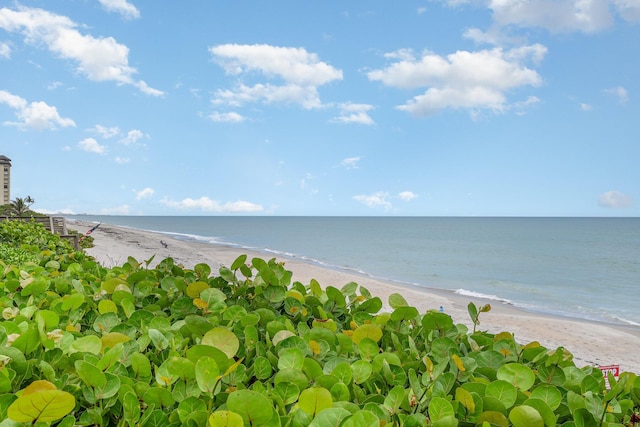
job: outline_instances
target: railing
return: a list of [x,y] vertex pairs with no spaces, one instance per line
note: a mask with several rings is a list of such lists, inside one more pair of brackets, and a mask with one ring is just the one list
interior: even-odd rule
[[45,216],[23,217],[15,217],[1,216],[0,221],[7,220],[17,220],[25,222],[34,222],[42,224],[46,229],[55,234],[59,234],[61,238],[69,241],[76,250],[79,250],[79,234],[68,234],[66,222],[66,218],[62,217]]

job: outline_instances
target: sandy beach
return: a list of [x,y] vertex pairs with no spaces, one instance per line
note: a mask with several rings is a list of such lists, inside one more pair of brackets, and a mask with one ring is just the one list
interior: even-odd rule
[[[479,306],[491,302],[492,308],[490,312],[481,314],[479,329],[495,333],[506,331],[513,333],[517,341],[523,344],[536,341],[551,350],[563,346],[574,355],[574,360],[578,366],[594,366],[619,365],[621,371],[640,372],[640,328],[600,323],[527,312],[499,302],[459,295],[449,291],[408,287],[367,277],[326,268],[294,259],[279,258],[293,274],[293,280],[308,284],[311,279],[316,279],[323,287],[331,285],[340,288],[345,284],[353,281],[366,288],[374,295],[378,296],[386,303],[390,294],[399,293],[423,314],[426,310],[442,308],[457,322],[473,327],[466,309],[470,300]],[[103,224],[92,233],[95,247],[85,250],[106,268],[123,264],[130,255],[141,263],[154,257],[151,267],[169,256],[188,269],[199,263],[207,263],[215,272],[222,265],[229,266],[240,254],[267,259],[273,258],[270,254],[253,252],[225,246],[174,239],[166,235]],[[68,227],[83,234],[96,224],[68,220]]]

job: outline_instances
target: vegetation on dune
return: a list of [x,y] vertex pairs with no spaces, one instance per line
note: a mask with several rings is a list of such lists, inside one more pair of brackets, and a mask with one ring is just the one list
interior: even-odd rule
[[[119,267],[104,268],[82,252],[77,252],[35,224],[7,222],[0,224],[0,309],[3,315],[0,336],[0,426],[308,426],[378,427],[383,426],[514,426],[518,427],[583,426],[631,426],[638,422],[637,410],[640,405],[640,378],[631,372],[608,378],[612,388],[607,391],[601,370],[592,367],[576,368],[569,353],[562,348],[549,350],[534,342],[521,346],[510,333],[492,334],[478,330],[479,319],[489,308],[469,305],[473,331],[436,310],[420,314],[398,293],[388,298],[392,312],[382,312],[382,301],[354,282],[338,287],[296,282],[281,262],[243,256],[214,274],[206,263],[187,270],[168,258],[150,269],[151,260],[140,262],[132,258]],[[29,257],[15,256],[3,247],[20,243]]]

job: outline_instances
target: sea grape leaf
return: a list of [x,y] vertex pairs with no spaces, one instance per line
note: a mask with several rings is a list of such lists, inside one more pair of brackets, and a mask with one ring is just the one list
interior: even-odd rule
[[522,404],[525,405],[530,406],[536,409],[543,419],[545,427],[555,427],[557,418],[552,409],[542,400],[533,398],[529,398]]
[[98,336],[92,335],[88,335],[83,337],[79,338],[72,342],[68,349],[68,350],[71,353],[85,352],[99,355],[102,349],[102,342]]
[[216,411],[209,416],[208,423],[209,427],[244,427],[244,422],[241,416],[235,412],[229,411],[220,410]]
[[298,404],[301,409],[313,417],[322,411],[332,406],[333,402],[331,394],[327,389],[320,387],[314,387],[303,390],[300,394],[298,401]]
[[467,390],[461,387],[458,387],[455,392],[455,400],[459,402],[466,408],[467,412],[471,414],[475,412],[475,402],[471,393]]
[[507,381],[522,391],[528,391],[535,382],[535,375],[531,369],[525,365],[517,363],[509,363],[500,367],[497,372],[497,379]]
[[54,385],[45,381],[41,380],[35,382],[35,387],[30,388],[26,387],[21,396],[12,403],[7,410],[7,417],[14,421],[30,423],[41,422],[50,422],[55,421],[64,417],[74,409],[76,401],[73,395],[67,392],[56,389]]
[[384,400],[384,405],[391,415],[395,414],[398,410],[401,404],[404,397],[405,389],[401,386],[397,385],[390,390]]
[[371,338],[374,342],[378,342],[382,338],[383,334],[382,330],[379,325],[373,324],[362,324],[353,332],[352,339],[354,343],[359,344],[362,339],[366,338]]
[[114,348],[117,344],[127,342],[131,340],[129,336],[118,332],[110,332],[105,334],[100,338],[102,345],[102,352],[109,348]]
[[436,312],[429,312],[423,316],[422,321],[422,326],[426,331],[437,330],[445,331],[453,327],[453,320],[448,314]]
[[543,401],[553,410],[558,408],[562,402],[562,394],[558,388],[551,385],[541,384],[532,391],[530,397],[533,399],[538,399]]
[[309,427],[336,427],[340,426],[342,421],[347,417],[351,415],[351,412],[343,408],[337,407],[332,407],[324,410],[317,415],[309,425]]
[[392,313],[390,317],[392,321],[399,322],[405,320],[413,320],[419,316],[419,311],[414,307],[405,306],[396,308]]
[[407,301],[406,300],[403,296],[398,293],[391,293],[393,294],[389,295],[388,300],[389,304],[394,310],[401,307],[407,307],[408,305]]
[[502,403],[506,408],[510,408],[516,402],[517,396],[517,391],[514,385],[507,381],[501,380],[496,380],[487,385],[485,390],[486,396],[492,397],[496,399]]
[[226,403],[227,409],[240,415],[246,425],[253,426],[264,426],[272,417],[274,412],[272,403],[268,398],[257,392],[249,390],[238,390],[229,394]]
[[104,373],[98,368],[94,365],[90,363],[83,360],[77,360],[74,365],[77,373],[81,380],[88,386],[94,388],[100,388],[106,385],[107,379]]
[[512,423],[514,427],[545,427],[544,421],[542,417],[538,411],[534,407],[523,405],[514,407],[509,414],[509,419]]
[[286,369],[288,368],[293,369],[302,370],[304,363],[304,353],[298,348],[295,347],[291,348],[285,348],[279,352],[278,367],[279,370]]
[[212,357],[204,356],[199,358],[195,365],[195,374],[197,383],[200,390],[205,393],[214,393],[220,372],[216,361]]
[[236,335],[228,329],[224,327],[217,327],[208,331],[203,337],[201,341],[201,344],[212,346],[222,351],[230,358],[234,357],[238,350],[240,345],[240,343]]
[[372,412],[367,410],[359,410],[343,420],[344,421],[339,425],[342,427],[380,427],[380,421],[378,417]]

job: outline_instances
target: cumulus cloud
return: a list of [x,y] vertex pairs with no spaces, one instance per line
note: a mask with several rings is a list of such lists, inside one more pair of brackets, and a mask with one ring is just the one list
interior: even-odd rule
[[[262,102],[266,104],[277,103],[299,104],[308,110],[322,106],[317,90],[319,86],[342,79],[342,71],[335,68],[320,60],[316,54],[308,52],[302,48],[282,47],[263,44],[246,45],[234,44],[224,44],[210,47],[209,51],[215,60],[225,71],[228,75],[236,76],[238,83],[233,89],[218,90],[213,100],[214,104],[224,104],[234,106],[239,106],[250,103]],[[247,85],[241,80],[257,76],[261,76],[270,82]]]
[[403,191],[398,194],[398,198],[399,198],[404,201],[410,201],[418,197],[417,194],[414,193],[410,191]]
[[106,154],[107,151],[105,146],[100,144],[93,138],[86,138],[78,143],[78,146],[81,150],[102,155]]
[[10,58],[11,54],[11,50],[10,46],[6,43],[0,42],[0,57],[2,57],[8,59]]
[[144,137],[144,136],[143,132],[137,129],[133,129],[128,132],[126,136],[119,141],[121,144],[126,145],[131,145],[135,143],[139,140]]
[[246,120],[247,118],[235,112],[219,113],[221,112],[214,112],[208,116],[209,119],[215,122],[238,123],[240,123]]
[[427,88],[423,94],[417,96],[396,108],[410,113],[416,116],[429,116],[446,109],[462,109],[471,111],[486,110],[501,112],[508,108],[507,95],[509,91],[526,86],[538,86],[542,84],[542,79],[536,71],[526,66],[526,62],[538,63],[546,53],[546,47],[537,44],[509,50],[498,48],[473,52],[465,51],[458,51],[445,57],[431,52],[425,52],[417,57],[411,50],[402,50],[385,55],[396,62],[384,68],[368,72],[368,78],[373,81],[379,81],[388,86],[404,89],[412,89]]
[[620,192],[621,191],[611,190],[613,191],[608,191],[600,195],[598,201],[599,206],[607,208],[622,209],[631,207],[633,204],[633,198]]
[[370,125],[375,124],[374,120],[369,116],[368,111],[373,110],[374,106],[367,104],[347,103],[343,103],[339,105],[340,112],[338,116],[331,119],[332,122],[337,123],[343,123],[347,124],[352,123]]
[[12,125],[24,129],[28,128],[40,130],[48,129],[52,130],[61,127],[75,127],[76,125],[72,119],[61,117],[56,108],[41,101],[28,103],[25,99],[0,89],[0,104],[5,104],[14,109],[19,122],[4,122],[5,125]]
[[615,22],[616,15],[627,22],[640,22],[640,3],[634,0],[489,0],[446,0],[450,6],[460,6],[466,4],[485,6],[491,10],[495,23],[500,26],[538,27],[553,32],[581,32],[590,33],[604,30],[612,26]]
[[351,157],[343,159],[340,163],[340,166],[345,168],[348,169],[357,169],[358,167],[358,162],[362,159],[358,156],[354,157]]
[[145,94],[156,96],[163,95],[162,91],[150,87],[143,81],[134,79],[137,70],[129,65],[128,59],[129,51],[128,47],[119,43],[112,37],[98,38],[83,34],[78,31],[79,26],[67,17],[55,14],[42,9],[18,6],[15,11],[5,7],[0,9],[0,27],[7,31],[23,34],[26,43],[37,45],[44,44],[52,52],[62,58],[74,61],[78,64],[76,70],[91,80],[99,82],[111,81],[121,85],[131,85],[137,88]]
[[123,18],[128,19],[136,19],[140,17],[140,13],[138,9],[133,5],[129,3],[125,0],[99,0],[100,4],[108,11],[120,14]]
[[389,193],[380,191],[369,195],[357,195],[353,196],[353,199],[371,208],[383,208],[387,210],[392,208],[392,205],[389,199],[390,197]]
[[204,196],[198,199],[186,198],[180,201],[175,201],[166,198],[160,201],[166,206],[182,210],[198,210],[206,212],[223,213],[252,213],[264,211],[261,205],[246,201],[241,200],[232,202],[222,203]]
[[609,88],[604,90],[605,93],[612,96],[616,97],[621,104],[625,104],[628,100],[629,99],[627,90],[623,87],[622,86],[618,86],[618,87]]
[[151,197],[156,192],[151,188],[147,187],[142,190],[138,191],[134,191],[136,195],[136,199],[139,200]]
[[98,124],[94,126],[95,127],[89,129],[89,131],[99,134],[102,138],[107,139],[111,138],[118,135],[120,133],[120,129],[117,127],[106,127]]

